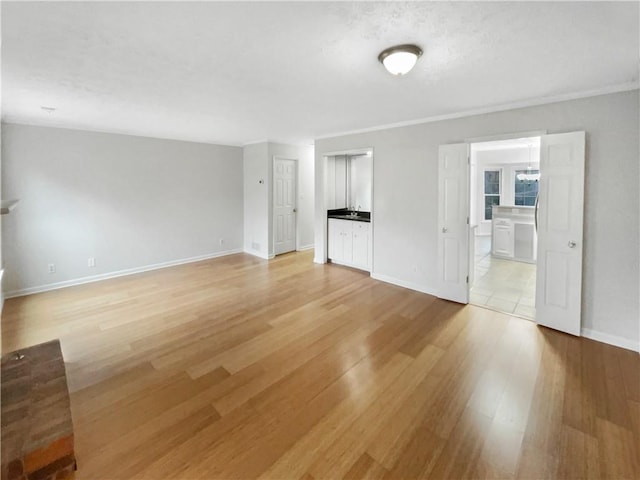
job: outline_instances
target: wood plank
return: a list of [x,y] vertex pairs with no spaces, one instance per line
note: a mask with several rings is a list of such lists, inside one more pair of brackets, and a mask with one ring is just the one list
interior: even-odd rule
[[445,441],[426,428],[421,426],[415,430],[410,439],[406,442],[405,446],[392,469],[388,471],[384,478],[388,480],[404,478],[418,478],[427,477],[429,472],[433,469],[438,458],[439,458],[446,443]]
[[362,376],[360,371],[368,371],[369,363],[363,363],[351,371],[345,376],[350,386],[351,394],[331,411],[327,416],[298,441],[261,475],[262,479],[295,477],[309,470],[315,460],[341,436],[359,414],[368,408],[397,377],[399,373],[408,367],[411,362],[408,356],[402,354],[395,357],[383,368],[373,375]]
[[368,454],[364,453],[354,464],[343,478],[346,480],[380,480],[388,474],[388,471],[369,456]]
[[601,472],[598,442],[595,437],[588,435],[570,426],[564,426],[561,433],[560,446],[556,456],[558,460],[556,478],[577,479],[591,478],[594,479],[601,478]]
[[7,351],[59,337],[66,362],[79,468],[75,479],[110,478],[152,479],[169,478],[372,478],[558,478],[640,478],[640,357],[636,353],[541,328],[528,321],[473,306],[463,306],[371,279],[366,273],[330,265],[313,265],[313,252],[297,252],[268,261],[241,254],[7,300],[2,315],[2,349]]
[[598,441],[600,462],[600,472],[601,478],[618,479],[637,479],[639,471],[637,453],[634,443],[633,433],[629,430],[620,426],[613,422],[601,419],[597,419],[597,426],[598,437],[606,440]]
[[559,335],[546,328],[541,332],[547,341],[542,356],[542,362],[538,377],[527,424],[523,443],[532,445],[538,451],[552,455],[558,450],[561,429],[565,388],[565,373],[564,362],[569,335]]
[[460,416],[434,466],[427,474],[427,478],[471,478],[491,427],[491,418],[467,407]]
[[626,399],[636,402],[640,402],[640,373],[638,370],[638,354],[629,350],[617,349],[615,351],[619,361],[621,374],[622,376],[625,389]]
[[395,412],[401,409],[407,397],[414,391],[416,387],[428,374],[442,354],[441,350],[435,347],[428,346],[409,366],[398,375],[394,382],[377,397],[348,427],[329,446],[323,453],[320,460],[315,462],[309,470],[316,478],[340,478],[347,472],[349,467],[366,449],[370,442],[384,426],[385,415],[394,416]]

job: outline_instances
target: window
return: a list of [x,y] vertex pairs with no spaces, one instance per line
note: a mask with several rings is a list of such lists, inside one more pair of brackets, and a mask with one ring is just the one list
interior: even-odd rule
[[492,220],[492,205],[500,205],[500,170],[484,170],[484,220]]
[[539,170],[526,169],[528,170],[515,170],[515,181],[514,202],[516,206],[534,206],[536,198],[538,194],[539,178]]

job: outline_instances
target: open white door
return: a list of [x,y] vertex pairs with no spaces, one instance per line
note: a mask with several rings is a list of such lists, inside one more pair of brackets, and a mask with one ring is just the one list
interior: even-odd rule
[[439,281],[438,296],[444,299],[466,304],[469,298],[468,274],[469,270],[468,228],[469,210],[469,163],[468,144],[440,145],[439,152],[438,195],[438,277]]
[[581,304],[583,237],[583,215],[585,148],[585,132],[573,132],[564,134],[545,135],[541,137],[539,200],[537,211],[537,228],[538,240],[536,294],[536,320],[538,324],[579,336],[581,329]]
[[296,168],[296,161],[287,159],[275,158],[274,161],[273,182],[274,188],[273,208],[274,252],[276,255],[296,250],[296,194],[297,190],[296,181],[297,177]]

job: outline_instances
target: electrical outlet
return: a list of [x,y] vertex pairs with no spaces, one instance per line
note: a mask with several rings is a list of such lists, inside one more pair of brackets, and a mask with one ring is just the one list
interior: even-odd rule
[[87,263],[88,267],[95,267],[95,258],[93,257],[89,257]]
[[224,243],[224,239],[222,238],[219,239],[219,244],[222,246]]
[[56,268],[55,264],[51,263],[52,264],[48,264],[48,273],[50,273],[51,274],[56,272]]

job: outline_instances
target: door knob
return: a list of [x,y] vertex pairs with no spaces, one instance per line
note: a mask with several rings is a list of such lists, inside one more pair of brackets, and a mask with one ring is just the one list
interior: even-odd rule
[[293,213],[296,213],[297,211],[297,209],[295,208],[293,208]]
[[445,227],[442,228],[442,233],[447,233],[448,231],[449,230]]
[[568,247],[570,248],[574,248],[576,246],[576,242],[574,241],[569,241],[568,243]]

